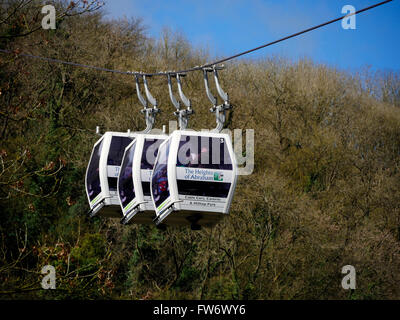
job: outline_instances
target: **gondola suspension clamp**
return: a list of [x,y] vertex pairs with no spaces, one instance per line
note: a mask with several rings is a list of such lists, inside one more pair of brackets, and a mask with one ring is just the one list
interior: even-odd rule
[[[135,82],[137,95],[140,103],[143,105],[143,109],[140,111],[145,115],[146,127],[141,133],[147,133],[151,131],[154,125],[156,116],[161,110],[157,107],[157,101],[152,95],[149,90],[148,86],[147,77],[149,77],[141,73],[134,73],[135,78]],[[139,79],[142,78],[145,91],[146,99],[142,95],[140,90],[140,86]],[[149,107],[149,103],[153,105],[153,107]]]
[[[226,119],[226,111],[232,109],[232,106],[229,101],[229,97],[227,93],[222,89],[220,84],[218,74],[218,70],[224,69],[224,66],[215,66],[211,67],[203,68],[203,74],[205,87],[207,96],[213,106],[209,110],[216,115],[216,121],[217,127],[212,131],[217,132],[221,132],[224,126]],[[214,77],[214,81],[217,89],[218,94],[224,102],[218,106],[218,99],[211,92],[209,86],[208,73],[212,72]]]
[[[180,77],[186,76],[186,74],[180,74],[173,72],[168,72],[167,75],[169,95],[172,103],[176,109],[174,113],[178,118],[178,125],[180,130],[185,130],[188,125],[189,116],[193,114],[194,112],[191,106],[190,100],[185,96],[182,90],[181,79]],[[172,78],[176,78],[177,80],[178,92],[181,100],[186,107],[186,109],[181,109],[181,103],[175,97],[173,93],[172,86]]]

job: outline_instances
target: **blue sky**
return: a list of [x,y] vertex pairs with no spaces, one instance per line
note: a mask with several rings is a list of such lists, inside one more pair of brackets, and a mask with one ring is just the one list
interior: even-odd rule
[[[348,4],[352,5],[358,10],[381,1],[382,0],[304,0],[300,1],[288,0],[173,0],[106,0],[105,10],[108,18],[129,17],[141,17],[148,28],[147,32],[151,36],[159,38],[164,27],[181,32],[193,45],[207,49],[212,56],[222,57],[234,54],[269,42],[334,18],[339,17],[343,6]],[[389,3],[358,15],[356,19],[356,30],[344,30],[339,22],[301,36],[249,54],[247,58],[257,58],[278,55],[295,60],[304,57],[308,57],[319,63],[324,63],[341,69],[354,70],[367,66],[377,69],[387,69],[400,70],[400,0],[395,0]]]

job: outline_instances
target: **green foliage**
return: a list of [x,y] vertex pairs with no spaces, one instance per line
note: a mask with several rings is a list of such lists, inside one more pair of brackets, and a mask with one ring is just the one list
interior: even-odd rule
[[99,234],[86,234],[82,240],[82,244],[78,247],[72,249],[71,253],[71,257],[75,259],[77,264],[82,266],[89,265],[95,265],[99,259],[103,258],[106,253],[105,243],[103,237]]
[[[207,293],[205,299],[227,300],[238,299],[238,290],[237,286],[235,282],[232,278],[228,277],[217,277],[209,279],[209,284],[207,289]],[[248,290],[248,288],[245,289]]]

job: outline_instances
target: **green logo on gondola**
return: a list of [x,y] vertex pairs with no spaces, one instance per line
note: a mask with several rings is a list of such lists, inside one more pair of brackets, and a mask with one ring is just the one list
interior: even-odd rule
[[215,172],[214,175],[214,181],[223,181],[223,173],[221,173]]

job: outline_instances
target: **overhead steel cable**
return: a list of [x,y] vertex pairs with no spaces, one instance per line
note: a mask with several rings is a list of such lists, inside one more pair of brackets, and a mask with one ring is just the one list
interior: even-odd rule
[[58,63],[75,66],[92,69],[96,70],[121,74],[131,75],[133,74],[149,76],[165,76],[172,73],[175,74],[182,74],[205,69],[239,57],[264,48],[309,32],[323,27],[341,20],[347,17],[359,14],[385,4],[390,2],[394,0],[387,0],[359,10],[353,13],[348,14],[340,17],[318,25],[293,34],[279,39],[271,42],[243,52],[209,63],[200,66],[196,66],[191,68],[177,71],[169,72],[171,71],[165,72],[145,73],[139,72],[123,71],[93,66],[72,62],[65,61],[57,59],[49,58],[23,53],[18,53],[8,50],[0,49],[0,52],[11,54],[15,54],[19,56],[38,59],[54,63]]
[[62,60],[33,55],[24,53],[19,53],[8,50],[0,49],[0,52],[11,54],[15,54],[17,56],[32,58],[46,61],[54,63],[58,63],[68,65],[92,69],[100,71],[110,72],[114,73],[125,74],[131,75],[132,73],[128,71],[123,71],[110,69],[99,67],[81,64],[80,63],[70,62]]
[[346,17],[348,17],[359,14],[366,11],[377,7],[392,1],[394,0],[387,0],[382,2],[363,9],[357,11],[351,14],[346,15],[329,21],[313,27],[304,30],[296,33],[274,41],[260,46],[240,53],[234,55],[214,62],[210,64],[206,64],[200,68],[210,67],[236,58],[261,49],[275,44],[298,36],[309,32],[323,27],[341,20]]

